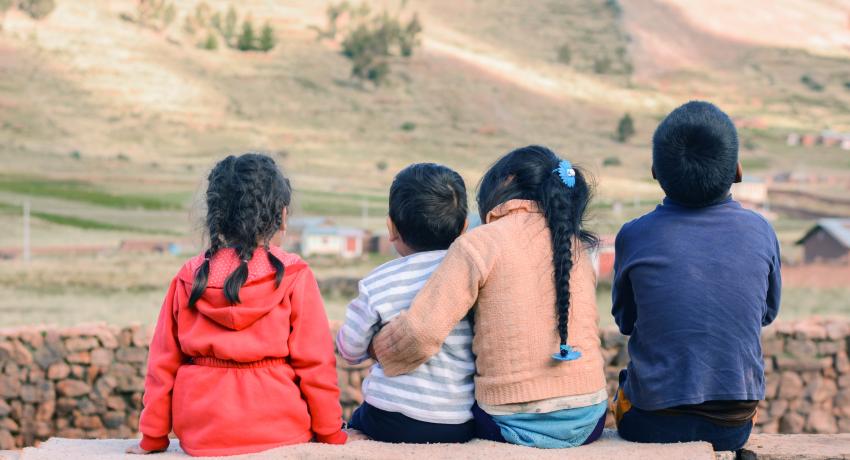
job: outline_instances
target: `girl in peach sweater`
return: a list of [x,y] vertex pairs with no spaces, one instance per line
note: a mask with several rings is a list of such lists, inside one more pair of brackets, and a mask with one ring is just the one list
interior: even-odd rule
[[284,229],[291,193],[290,184],[270,157],[254,154],[237,156],[230,156],[218,163],[209,174],[206,223],[211,248],[186,262],[172,282],[160,314],[150,348],[142,414],[139,427],[143,435],[140,445],[129,448],[130,453],[144,454],[167,449],[172,428],[185,452],[197,456],[219,456],[249,453],[312,440],[341,445],[348,438],[343,431],[333,344],[319,289],[312,272],[304,261],[269,244]]
[[451,330],[472,309],[474,313],[473,351],[476,356],[476,406],[474,410],[478,434],[481,438],[543,448],[572,447],[592,442],[601,435],[607,409],[607,393],[598,333],[594,272],[587,250],[597,239],[583,228],[583,220],[591,194],[583,173],[545,147],[531,146],[515,150],[498,161],[483,177],[477,197],[481,219],[485,224],[458,238],[410,307],[382,329],[374,341],[375,352],[387,375],[399,375],[415,368],[436,353]]

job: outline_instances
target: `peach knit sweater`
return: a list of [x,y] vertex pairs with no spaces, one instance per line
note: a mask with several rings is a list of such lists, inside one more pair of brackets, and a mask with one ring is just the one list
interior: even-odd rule
[[374,340],[375,352],[387,375],[398,375],[412,370],[437,352],[453,327],[474,307],[474,333],[473,350],[476,356],[475,396],[479,402],[490,405],[517,403],[597,392],[606,386],[599,337],[594,274],[590,257],[574,243],[574,263],[570,281],[571,303],[568,322],[569,344],[583,353],[579,360],[563,362],[551,358],[559,347],[551,239],[546,220],[534,201],[510,200],[489,213],[486,224],[458,238],[450,248],[444,260],[417,296],[409,309],[387,325]]

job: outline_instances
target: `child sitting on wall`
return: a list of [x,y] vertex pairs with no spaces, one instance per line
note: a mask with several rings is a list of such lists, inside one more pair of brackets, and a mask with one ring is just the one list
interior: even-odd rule
[[[442,260],[453,241],[464,232],[467,224],[467,202],[465,185],[459,174],[444,166],[433,164],[414,164],[404,169],[396,176],[390,189],[388,227],[391,241],[401,257],[375,269],[359,283],[359,296],[348,307],[345,322],[338,334],[336,343],[340,355],[353,365],[368,359],[368,348],[373,336],[383,325],[405,310]],[[388,378],[379,364],[374,364],[362,387],[365,402],[352,414],[349,427],[379,441],[413,443],[449,443],[466,442],[474,436],[474,424],[471,409],[474,402],[474,357],[472,353],[472,328],[468,319],[463,319],[454,327],[439,352],[407,375]]]
[[751,432],[757,404],[765,395],[763,360],[760,339],[761,327],[770,324],[778,313],[781,285],[779,244],[771,225],[761,216],[744,208],[730,196],[731,185],[741,181],[742,169],[738,159],[738,140],[735,126],[728,116],[715,106],[705,102],[690,102],[674,110],[658,127],[653,138],[653,174],[666,194],[663,203],[650,213],[624,225],[617,236],[612,312],[622,333],[631,336],[628,346],[631,363],[620,374],[620,387],[615,400],[615,415],[619,433],[624,439],[640,442],[669,442],[708,441],[718,450],[738,450],[745,444]]
[[475,387],[477,406],[473,406],[477,438],[541,448],[563,448],[589,444],[600,438],[604,427],[608,401],[598,326],[595,277],[589,252],[598,239],[583,224],[593,191],[584,171],[542,146],[526,146],[504,155],[483,175],[478,192],[477,199],[482,225],[458,238],[406,312],[401,313],[374,337],[374,351],[386,375],[401,375],[420,365],[454,339],[450,333],[460,319],[472,313],[474,320]]
[[169,444],[168,434],[173,429],[184,451],[194,456],[219,456],[249,453],[313,440],[340,445],[348,438],[343,431],[333,343],[317,283],[310,268],[299,257],[269,245],[277,233],[284,230],[291,193],[290,184],[270,157],[254,154],[227,157],[215,166],[208,177],[206,224],[211,248],[188,261],[173,280],[164,302],[151,343],[140,428],[144,439],[127,452],[143,454],[165,450]]

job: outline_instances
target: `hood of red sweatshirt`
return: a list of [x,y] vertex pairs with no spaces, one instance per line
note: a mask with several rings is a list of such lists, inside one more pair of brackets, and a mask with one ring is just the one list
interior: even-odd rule
[[[287,253],[277,248],[269,249],[275,256],[282,261],[285,267],[284,277],[279,286],[275,287],[275,270],[269,261],[265,249],[257,249],[248,264],[249,272],[248,279],[239,292],[240,303],[233,305],[225,298],[223,287],[227,278],[239,266],[240,261],[234,250],[228,248],[218,251],[211,259],[208,285],[201,298],[197,301],[195,308],[206,317],[224,327],[234,330],[241,330],[250,326],[281,304],[294,279],[294,274],[306,267],[306,263],[296,255]],[[190,292],[198,269],[205,262],[202,254],[190,260],[185,264],[179,276],[186,284]]]

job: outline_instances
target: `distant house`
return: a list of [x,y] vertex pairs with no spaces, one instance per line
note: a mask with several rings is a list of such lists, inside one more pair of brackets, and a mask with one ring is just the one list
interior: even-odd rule
[[816,145],[819,139],[817,135],[811,134],[804,134],[801,139],[801,142],[802,146],[807,147],[811,147]]
[[809,263],[823,263],[850,264],[850,219],[832,219],[820,219],[815,226],[810,230],[796,243],[803,246],[804,254],[804,262]]
[[745,176],[742,182],[733,185],[732,190],[732,194],[735,199],[743,204],[747,207],[753,209],[758,209],[762,208],[767,204],[768,198],[768,185],[763,179],[752,176]]
[[599,245],[592,254],[593,266],[598,279],[610,280],[613,276],[615,255],[614,242],[615,244],[615,236],[611,235],[605,235],[599,237]]
[[332,226],[334,225],[330,219],[323,217],[301,217],[297,218],[291,218],[287,220],[287,230],[283,242],[282,248],[286,251],[300,253],[301,250],[303,234],[306,229],[315,227]]
[[389,239],[389,235],[386,231],[379,233],[374,233],[368,232],[365,236],[366,246],[364,250],[369,253],[384,255],[396,255],[395,248]]
[[346,258],[356,258],[362,256],[364,252],[364,240],[365,232],[359,229],[329,226],[315,226],[304,229],[301,235],[300,248],[301,253],[304,257],[317,256],[330,256]]

